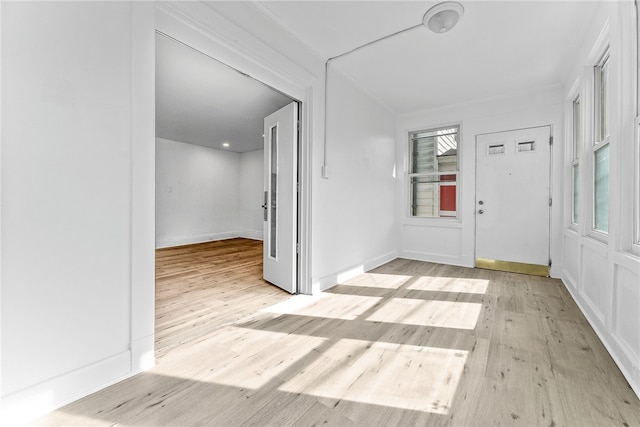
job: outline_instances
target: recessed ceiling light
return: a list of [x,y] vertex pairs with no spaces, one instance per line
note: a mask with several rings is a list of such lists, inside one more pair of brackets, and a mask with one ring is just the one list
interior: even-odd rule
[[227,142],[223,142],[225,143],[222,143],[222,146],[226,148],[227,148],[231,145]]
[[464,13],[464,7],[459,3],[451,1],[446,1],[448,2],[439,3],[428,10],[423,19],[423,24],[436,33],[444,33],[450,31],[457,23]]

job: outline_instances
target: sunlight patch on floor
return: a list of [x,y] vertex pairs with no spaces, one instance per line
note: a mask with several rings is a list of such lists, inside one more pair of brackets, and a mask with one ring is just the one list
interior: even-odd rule
[[196,378],[201,381],[242,388],[257,389],[266,385],[322,344],[326,338],[234,327],[230,326],[223,329],[205,342],[194,344],[188,352],[172,355],[164,364],[154,368],[154,373],[175,376],[170,369],[170,362],[174,361],[182,363],[181,378]]
[[289,381],[279,387],[279,390],[294,393],[303,393],[315,396],[404,409],[442,414],[448,414],[469,352],[459,350],[445,349],[348,339],[342,339],[328,349],[315,361]]
[[456,302],[401,298],[392,298],[373,313],[365,320],[392,323],[397,323],[424,326],[473,330],[477,323],[482,307],[479,303]]
[[322,293],[316,296],[306,296],[300,295],[275,305],[261,310],[264,312],[280,314],[300,315],[336,319],[349,320],[353,320],[364,313],[381,300],[381,297],[373,297],[343,294]]
[[413,290],[438,291],[460,293],[485,294],[488,288],[489,280],[480,279],[462,278],[436,277],[421,276],[407,288]]
[[392,289],[397,289],[413,276],[408,275],[390,274],[364,273],[341,283],[342,284],[350,286]]

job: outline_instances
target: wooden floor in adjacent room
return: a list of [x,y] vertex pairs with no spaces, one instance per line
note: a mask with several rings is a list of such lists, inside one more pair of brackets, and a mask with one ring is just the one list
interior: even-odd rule
[[398,259],[315,296],[291,296],[261,280],[261,243],[238,239],[157,251],[157,367],[77,401],[37,421],[34,425],[209,426],[267,425],[400,426],[497,426],[640,426],[640,402],[559,280]]
[[265,307],[291,297],[288,293],[264,281],[262,271],[262,241],[238,238],[156,250],[156,356],[159,362],[165,354],[178,346],[205,335],[218,328],[243,318]]

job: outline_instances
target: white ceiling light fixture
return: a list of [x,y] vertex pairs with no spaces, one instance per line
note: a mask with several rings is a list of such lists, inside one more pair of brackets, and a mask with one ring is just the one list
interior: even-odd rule
[[460,3],[454,2],[443,2],[434,6],[428,10],[423,19],[423,24],[434,32],[437,33],[445,33],[451,30],[457,23],[464,13],[464,8]]

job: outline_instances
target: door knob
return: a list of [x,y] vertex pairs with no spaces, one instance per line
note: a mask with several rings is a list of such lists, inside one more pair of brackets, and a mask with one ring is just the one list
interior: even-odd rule
[[485,202],[481,200],[477,203],[480,205],[483,205],[484,203]]
[[483,214],[484,212],[481,208],[479,211],[478,209],[478,214]]

